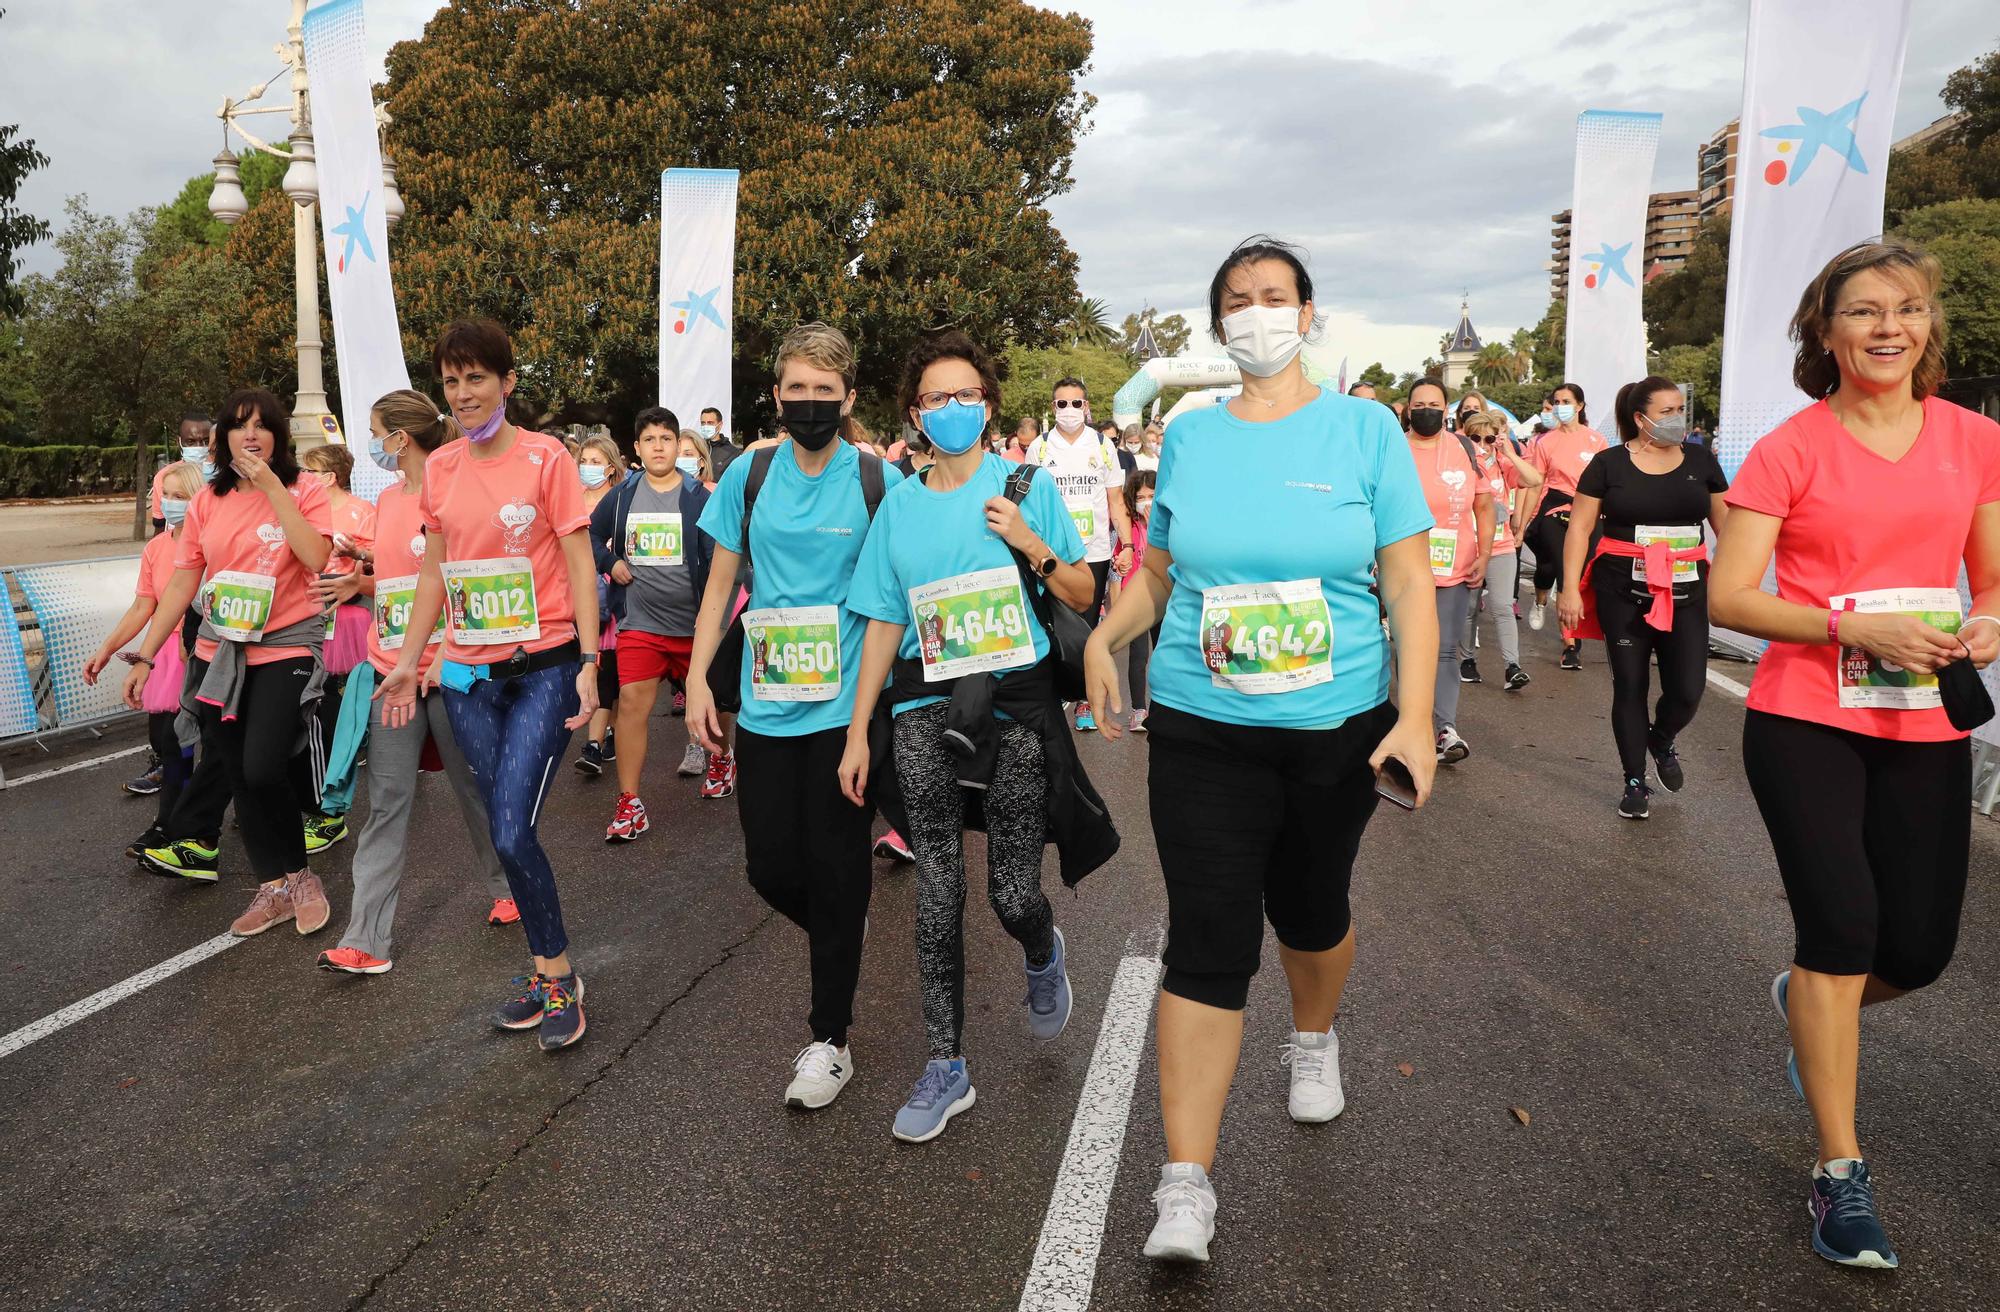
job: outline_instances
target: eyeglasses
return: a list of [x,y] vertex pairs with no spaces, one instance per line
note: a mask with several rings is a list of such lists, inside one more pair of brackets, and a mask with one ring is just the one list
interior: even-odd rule
[[[1834,311],[1836,317],[1855,327],[1871,327],[1883,321],[1886,316],[1893,312],[1874,306],[1855,306]],[[1912,303],[1896,308],[1893,313],[1898,321],[1905,324],[1927,321],[1931,316],[1931,307],[1927,304]]]
[[1081,399],[1054,399],[1052,403],[1053,408],[1058,410],[1067,409],[1082,409],[1087,408],[1087,400]]
[[975,386],[959,389],[955,392],[937,391],[919,392],[917,399],[919,408],[924,411],[934,411],[942,408],[954,398],[964,405],[971,406],[983,403],[987,394],[983,387]]

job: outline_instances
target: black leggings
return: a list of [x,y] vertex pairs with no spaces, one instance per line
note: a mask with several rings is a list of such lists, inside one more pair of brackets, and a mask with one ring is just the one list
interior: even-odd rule
[[[1565,498],[1565,508],[1555,513],[1543,513],[1530,523],[1522,539],[1534,556],[1533,585],[1538,595],[1552,591],[1560,581],[1562,558],[1570,521]],[[1551,493],[1551,498],[1560,495]]]
[[836,775],[846,740],[844,727],[791,737],[765,736],[739,728],[735,739],[739,774],[736,790],[749,881],[766,902],[808,934],[811,990],[809,1021],[813,1039],[846,1047],[872,887],[871,810],[850,805],[841,793]]
[[[1694,584],[1689,599],[1675,602],[1673,627],[1665,633],[1652,627],[1644,617],[1652,602],[1633,597],[1630,581],[1614,579],[1607,570],[1592,576],[1598,618],[1605,636],[1607,660],[1613,676],[1612,726],[1625,778],[1644,780],[1649,730],[1660,744],[1669,744],[1694,720],[1706,683],[1708,639],[1705,586]],[[1652,657],[1659,654],[1660,696],[1649,715],[1648,700]]]
[[1164,991],[1213,1007],[1241,1011],[1260,961],[1264,921],[1268,919],[1280,944],[1299,952],[1322,952],[1339,946],[1351,929],[1349,886],[1358,847],[1378,800],[1368,758],[1395,723],[1395,709],[1386,702],[1331,729],[1265,728],[1224,723],[1159,705],[1150,712],[1149,801],[1169,910]]
[[1742,747],[1748,781],[1767,826],[1795,924],[1795,965],[1835,976],[1871,974],[1892,987],[1913,991],[1939,978],[1955,950],[1969,862],[1972,787],[1969,740],[1902,743],[1752,710],[1746,713]]
[[162,774],[154,828],[164,833],[177,804],[193,772],[193,751],[181,747],[174,727],[177,715],[172,712],[148,714],[148,739],[154,754],[159,758]]
[[1111,564],[1109,560],[1086,563],[1093,577],[1094,593],[1089,607],[1084,613],[1084,618],[1093,629],[1099,623],[1107,596]]
[[[272,881],[307,868],[300,813],[316,801],[316,796],[302,796],[293,783],[298,773],[295,750],[301,730],[300,696],[313,670],[311,658],[297,658],[247,667],[237,719],[225,722],[218,707],[201,707],[203,757],[212,755],[225,770],[251,868],[260,881]],[[307,771],[314,794],[324,773],[324,744],[317,732],[317,718],[308,719]],[[205,674],[206,662],[196,661],[191,677],[198,683]],[[178,810],[185,812],[195,795],[188,789]]]

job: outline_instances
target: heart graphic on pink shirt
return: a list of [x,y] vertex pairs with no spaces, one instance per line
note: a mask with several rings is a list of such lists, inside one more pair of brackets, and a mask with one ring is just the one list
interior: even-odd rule
[[1448,488],[1455,492],[1462,488],[1468,480],[1468,474],[1462,470],[1453,469],[1439,471],[1439,479]]

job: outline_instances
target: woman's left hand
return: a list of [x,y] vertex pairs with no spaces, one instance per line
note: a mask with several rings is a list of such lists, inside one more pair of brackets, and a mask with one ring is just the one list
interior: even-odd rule
[[1407,768],[1415,786],[1417,806],[1421,808],[1430,797],[1436,772],[1436,740],[1428,724],[1399,717],[1395,725],[1369,757],[1371,768],[1379,772],[1384,761],[1390,757],[1396,758]]
[[598,665],[586,663],[580,667],[576,682],[579,699],[579,711],[565,721],[565,728],[572,730],[584,727],[599,708],[598,691]]
[[346,574],[336,575],[330,578],[315,577],[309,581],[308,589],[315,601],[324,606],[343,604],[353,599],[359,592],[361,576],[357,570]]

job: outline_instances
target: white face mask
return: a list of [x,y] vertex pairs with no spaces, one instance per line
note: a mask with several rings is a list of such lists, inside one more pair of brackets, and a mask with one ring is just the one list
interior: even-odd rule
[[1221,322],[1227,353],[1243,372],[1261,378],[1270,377],[1282,371],[1300,352],[1304,342],[1298,328],[1299,307],[1283,306],[1249,306],[1225,316]]
[[1055,426],[1067,435],[1075,435],[1086,423],[1086,412],[1081,408],[1065,408],[1055,412]]

